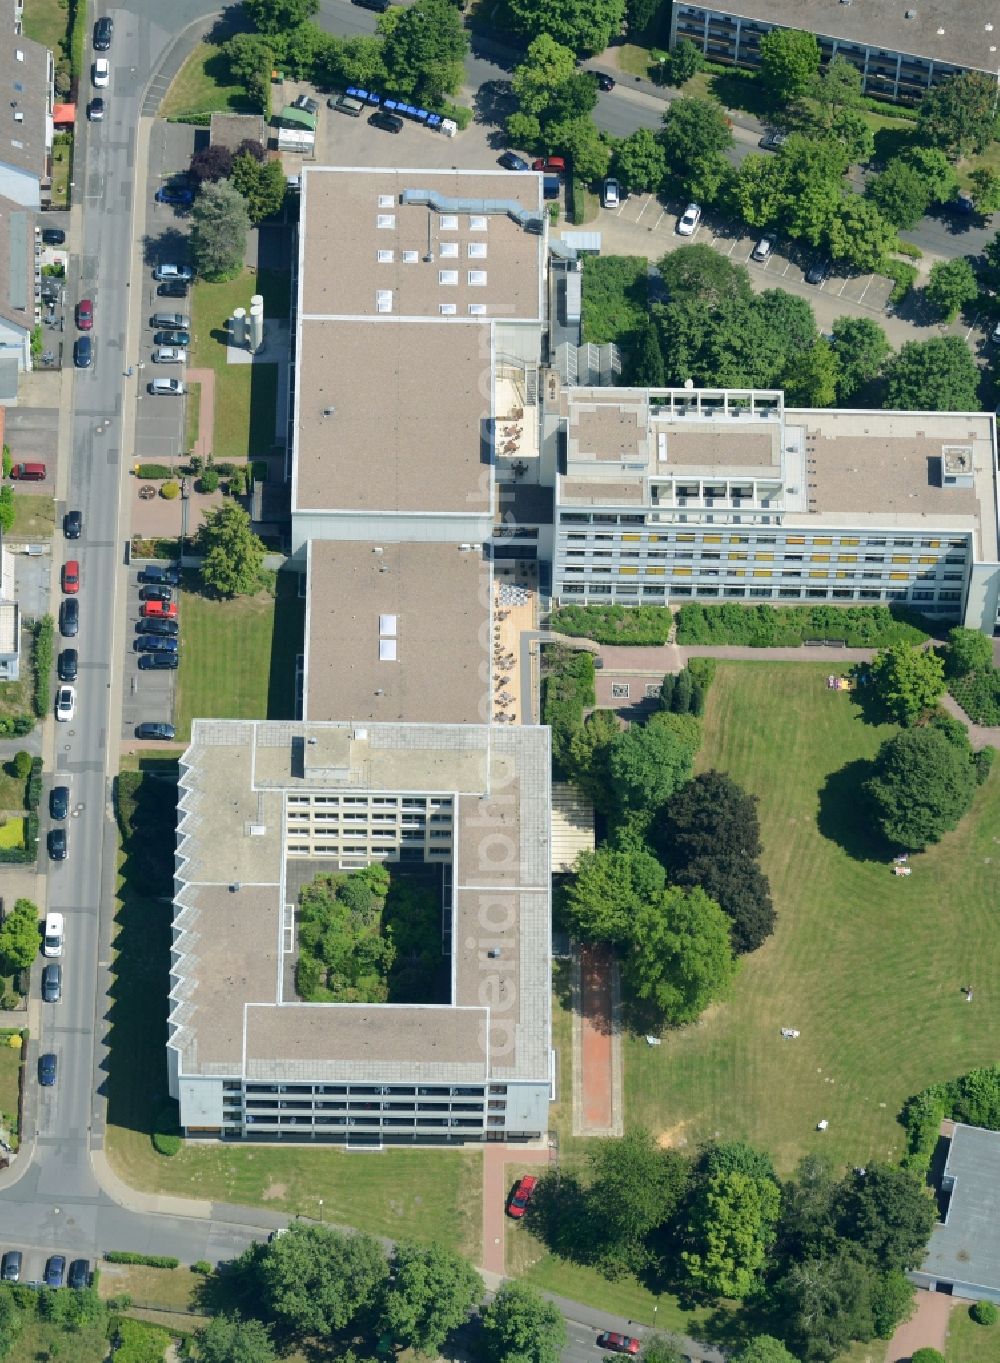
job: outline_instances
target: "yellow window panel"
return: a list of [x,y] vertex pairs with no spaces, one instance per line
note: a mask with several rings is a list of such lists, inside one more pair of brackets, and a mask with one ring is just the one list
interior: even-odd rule
[[822,553],[818,554],[814,553],[810,555],[811,561],[818,562],[828,562],[830,558],[829,554]]
[[894,563],[908,563],[910,559],[910,555],[894,555],[891,560]]
[[639,542],[641,538],[640,534],[629,533],[622,535],[622,540],[628,542]]
[[859,539],[856,537],[841,537],[840,542],[841,546],[855,546],[859,544]]
[[817,545],[832,545],[832,538],[828,537],[814,537],[813,543]]
[[646,570],[649,575],[664,575],[665,571],[664,567],[651,567]]
[[767,552],[758,552],[755,556],[756,560],[762,562],[772,562],[774,557],[773,553]]
[[733,570],[732,575],[736,577],[745,576],[745,570],[740,568]]
[[786,544],[805,545],[805,536],[788,536],[786,540]]
[[744,544],[748,542],[748,537],[741,535],[730,536],[729,543],[732,544]]
[[857,555],[853,554],[842,554],[836,557],[836,561],[844,563],[855,563],[857,560]]
[[691,567],[675,567],[672,574],[676,576],[681,575],[691,575]]
[[771,570],[767,569],[755,569],[753,572],[753,576],[758,577],[771,577]]
[[731,551],[729,555],[729,559],[735,561],[745,561],[748,556],[746,552],[733,552]]
[[933,539],[929,541],[929,547],[934,548],[939,548],[941,544],[941,540],[933,540]]
[[633,566],[621,566],[618,570],[620,575],[637,575],[637,568]]
[[918,561],[922,564],[934,564],[939,560],[934,556],[921,556]]
[[904,573],[894,573],[889,574],[890,580],[895,581],[905,581],[909,580],[909,575]]
[[677,536],[677,541],[683,543],[693,543],[695,539],[695,535],[692,533],[679,533]]
[[848,574],[844,571],[837,571],[836,576],[839,579],[844,579],[848,577]]
[[660,538],[658,534],[650,534],[648,537],[648,542],[653,543],[658,542]]
[[825,578],[830,575],[825,571],[819,570],[821,571],[811,571],[809,575],[812,578]]
[[704,543],[711,543],[716,544],[721,543],[722,539],[721,535],[704,535]]

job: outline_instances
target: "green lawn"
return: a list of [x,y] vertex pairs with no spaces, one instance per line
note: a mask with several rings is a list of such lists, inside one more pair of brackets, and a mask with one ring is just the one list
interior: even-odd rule
[[68,11],[65,0],[27,0],[23,13],[23,26],[25,34],[28,38],[52,50],[57,58],[60,42],[67,34]]
[[12,762],[5,762],[0,767],[0,810],[19,811],[25,809],[26,780],[13,774],[12,767]]
[[251,296],[259,291],[265,298],[265,319],[288,318],[290,278],[289,274],[246,270],[237,279],[220,283],[198,282],[193,291],[192,306],[193,340],[189,356],[191,368],[211,368],[215,373],[215,390],[213,453],[217,461],[245,459],[269,454],[275,442],[275,415],[278,367],[270,364],[227,365],[225,324],[237,306],[249,307]]
[[259,111],[249,99],[242,85],[230,82],[228,64],[216,45],[202,42],[195,49],[186,61],[172,83],[162,104],[159,116],[163,118],[220,111],[251,113]]
[[35,540],[51,538],[54,532],[55,518],[55,504],[51,495],[32,494],[16,491],[14,498],[15,513],[13,526],[7,537],[10,541],[21,540]]
[[65,1360],[74,1363],[103,1363],[108,1355],[108,1343],[103,1327],[88,1326],[69,1335],[64,1328],[36,1319],[28,1319],[10,1351],[6,1354],[4,1363],[45,1363]]
[[70,182],[73,160],[73,132],[64,132],[57,135],[53,143],[52,156],[52,175],[50,196],[52,208],[68,208],[70,204]]
[[0,717],[6,717],[30,711],[32,699],[32,686],[30,678],[31,635],[29,630],[23,629],[21,636],[21,655],[22,659],[21,676],[17,681],[5,682],[0,683]]
[[255,597],[216,602],[192,590],[183,591],[180,609],[183,628],[175,720],[179,739],[188,737],[191,719],[201,716],[244,718],[294,718],[296,655],[303,650],[304,604],[298,596],[298,574],[289,573],[278,576],[277,598],[263,591]]
[[12,1047],[9,1043],[10,1032],[5,1031],[0,1036],[0,1114],[3,1114],[5,1127],[16,1135],[18,1130],[17,1123],[20,1066],[23,1052],[21,1047]]
[[[1000,1009],[993,1007],[1000,948],[992,928],[995,903],[995,832],[1000,814],[1000,777],[995,772],[959,829],[926,854],[912,857],[912,877],[897,880],[872,853],[857,792],[866,764],[890,730],[866,726],[848,695],[827,691],[822,665],[721,664],[709,696],[699,769],[722,769],[759,796],[765,867],[779,917],[774,937],[745,961],[728,1001],[712,1008],[697,1025],[664,1037],[663,1046],[650,1049],[640,1037],[626,1042],[626,1110],[629,1123],[647,1125],[665,1143],[693,1143],[716,1136],[750,1141],[771,1153],[780,1172],[788,1173],[805,1153],[821,1151],[839,1165],[900,1157],[904,1138],[895,1118],[904,1099],[931,1083],[995,1061],[1000,1039]],[[968,1006],[960,987],[969,981],[976,986],[974,1007]],[[780,1027],[798,1028],[802,1035],[791,1043],[780,1038]],[[829,1120],[829,1130],[816,1132],[819,1119]]]
[[1000,1363],[1000,1324],[988,1327],[978,1325],[972,1320],[966,1303],[958,1301],[952,1309],[945,1352],[947,1363]]
[[187,389],[185,409],[185,437],[184,450],[189,453],[193,451],[198,438],[200,426],[200,410],[201,390],[202,386],[200,382],[187,383]]
[[15,848],[24,846],[25,828],[25,821],[23,817],[9,816],[0,825],[0,847],[7,848]]

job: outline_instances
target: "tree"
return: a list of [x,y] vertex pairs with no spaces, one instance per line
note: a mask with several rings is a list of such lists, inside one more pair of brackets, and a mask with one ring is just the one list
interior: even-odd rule
[[978,411],[978,395],[979,370],[968,347],[960,337],[944,336],[921,342],[906,342],[886,366],[886,407],[899,410]]
[[829,1363],[855,1340],[867,1342],[874,1336],[874,1325],[871,1299],[873,1279],[871,1266],[863,1260],[854,1246],[841,1242],[828,1254],[820,1257],[813,1254],[790,1267],[775,1293],[790,1346],[807,1363]]
[[570,931],[581,939],[625,944],[631,939],[635,916],[639,908],[655,899],[665,888],[666,876],[661,864],[650,853],[616,850],[603,845],[593,852],[581,852],[575,864],[573,878],[566,887],[562,900],[563,917]]
[[327,1227],[293,1223],[285,1234],[271,1242],[260,1260],[259,1273],[261,1298],[267,1310],[280,1322],[298,1333],[329,1334],[351,1328],[383,1293],[388,1277],[388,1265],[378,1241],[362,1233],[346,1235]]
[[728,301],[749,302],[753,296],[747,269],[744,265],[736,264],[706,244],[693,244],[681,247],[661,258],[657,267],[671,302],[697,301],[715,305]]
[[779,1180],[771,1158],[768,1154],[743,1141],[732,1140],[709,1143],[703,1151],[699,1163],[699,1172],[704,1177],[711,1177],[723,1173],[741,1173],[759,1183],[770,1183],[779,1188]]
[[785,199],[785,173],[781,163],[777,157],[752,154],[745,158],[738,168],[733,185],[734,208],[750,227],[766,228],[779,221],[783,212]]
[[319,11],[319,0],[244,0],[244,11],[257,31],[266,35],[284,35],[302,25]]
[[229,65],[230,75],[234,83],[242,85],[250,99],[263,111],[268,107],[270,74],[274,66],[275,54],[273,42],[258,34],[238,33],[223,44],[221,51]]
[[878,377],[891,348],[882,326],[870,319],[845,316],[834,320],[831,331],[837,359],[837,399],[840,405],[850,406],[856,403],[863,390]]
[[663,116],[663,125],[660,135],[671,177],[690,195],[711,201],[723,179],[728,164],[724,154],[734,142],[722,108],[716,101],[698,97],[682,97],[671,102]]
[[984,151],[994,136],[996,125],[996,83],[994,77],[981,72],[965,72],[940,82],[925,94],[918,109],[918,133],[925,142],[944,151],[952,158],[961,158]]
[[662,183],[667,169],[665,151],[651,129],[641,128],[619,141],[613,153],[611,162],[613,170],[629,191],[638,192],[657,191]]
[[677,1025],[695,1020],[713,999],[721,995],[736,971],[730,943],[728,921],[721,908],[698,887],[687,890],[675,887],[664,890],[657,900],[640,908],[635,920],[632,945],[623,970],[630,989],[640,998],[651,1004],[667,1023]]
[[839,1189],[827,1163],[821,1156],[807,1155],[801,1159],[792,1177],[785,1181],[782,1190],[782,1206],[779,1227],[778,1255],[785,1264],[799,1263],[809,1257],[824,1256],[836,1243],[834,1203]]
[[530,42],[524,61],[515,68],[511,83],[513,94],[522,113],[540,116],[551,103],[553,92],[565,84],[576,74],[577,68],[575,53],[545,32]]
[[945,1363],[944,1356],[941,1352],[931,1347],[923,1347],[914,1351],[910,1358],[910,1363]]
[[843,56],[836,56],[830,61],[825,70],[815,76],[810,91],[810,95],[817,109],[820,126],[829,132],[840,114],[856,110],[863,96],[861,72]]
[[914,1288],[903,1272],[893,1271],[877,1275],[873,1282],[871,1298],[874,1333],[877,1339],[890,1339],[899,1325],[911,1317],[915,1309]]
[[656,842],[670,868],[675,870],[701,857],[713,857],[721,861],[742,860],[754,861],[762,851],[756,796],[749,794],[726,775],[711,769],[696,776],[676,793],[666,808],[656,833]]
[[839,372],[836,352],[826,340],[820,339],[812,347],[792,357],[785,372],[782,384],[787,402],[797,407],[821,408],[834,406]]
[[229,148],[216,143],[203,148],[192,155],[189,168],[189,176],[200,185],[209,182],[216,182],[231,176],[233,165],[233,156]]
[[518,35],[534,37],[539,34],[548,34],[580,55],[588,55],[604,50],[619,31],[625,16],[625,0],[505,0],[499,15],[500,23]]
[[267,1326],[253,1318],[245,1320],[236,1315],[215,1315],[205,1327],[196,1332],[197,1356],[199,1363],[276,1363],[277,1354],[272,1344]]
[[945,661],[948,675],[953,677],[966,676],[971,672],[988,671],[993,665],[993,649],[991,639],[978,630],[959,627],[954,627],[949,633],[949,646]]
[[782,186],[781,196],[783,228],[794,237],[803,239],[818,247],[828,236],[831,226],[845,198],[842,178],[848,164],[842,145],[833,138],[810,138],[795,132],[786,141],[775,156]]
[[842,147],[848,164],[857,164],[869,161],[874,154],[875,144],[874,133],[869,123],[863,114],[853,109],[841,109],[834,117],[829,129],[830,136]]
[[719,1296],[742,1298],[751,1290],[763,1267],[778,1215],[780,1194],[777,1184],[769,1181],[760,1182],[745,1173],[735,1171],[715,1173],[699,1185],[691,1202],[685,1235],[689,1248],[680,1255],[688,1275],[696,1287]]
[[448,0],[415,0],[409,7],[394,7],[378,18],[378,26],[384,37],[382,55],[389,83],[402,95],[431,103],[440,102],[459,88],[463,78],[463,62],[468,50],[468,40],[459,9]]
[[677,1347],[664,1336],[654,1334],[646,1335],[642,1343],[641,1363],[684,1363],[684,1356]]
[[669,60],[669,81],[675,87],[681,87],[703,68],[705,59],[701,50],[688,38],[679,38],[671,50]]
[[472,1307],[482,1298],[483,1281],[468,1262],[459,1255],[438,1245],[422,1246],[400,1243],[393,1254],[390,1284],[386,1294],[380,1329],[389,1334],[397,1350],[409,1348],[422,1355],[438,1355],[449,1332],[463,1323]]
[[897,230],[883,215],[875,204],[857,194],[847,194],[842,196],[827,224],[827,241],[831,255],[860,270],[877,270],[889,253],[898,247]]
[[756,950],[773,933],[776,917],[767,878],[754,861],[723,861],[708,855],[690,861],[672,875],[673,882],[683,887],[700,886],[708,896],[720,906],[730,922],[731,945],[735,954],[745,954]]
[[886,218],[898,228],[911,229],[925,213],[930,201],[928,186],[915,167],[901,157],[890,159],[882,171],[871,179],[866,186],[866,194],[869,200],[876,205]]
[[1000,210],[1000,174],[986,167],[981,167],[971,172],[972,195],[974,206],[979,213],[986,215]]
[[20,750],[15,753],[13,760],[14,773],[17,778],[21,780],[26,780],[31,771],[32,761],[31,754],[24,750]]
[[662,806],[676,788],[688,779],[700,739],[700,725],[694,716],[659,713],[653,715],[645,725],[634,724],[618,735],[610,754],[609,764],[612,792],[616,808],[623,815],[652,812]]
[[25,898],[19,898],[0,924],[0,957],[6,965],[8,973],[29,969],[37,956],[40,942],[39,929],[39,910],[33,902]]
[[485,1356],[490,1363],[558,1363],[566,1338],[565,1322],[557,1307],[546,1301],[536,1289],[523,1282],[504,1282],[492,1301],[482,1312],[482,1333]]
[[979,293],[979,284],[970,262],[965,257],[954,257],[947,260],[939,260],[932,265],[928,282],[925,288],[926,297],[948,323],[954,320],[964,305],[976,299]]
[[9,533],[13,526],[16,512],[13,489],[9,485],[0,486],[0,529],[5,533]]
[[869,1163],[864,1170],[850,1172],[842,1182],[838,1202],[837,1230],[840,1235],[859,1244],[881,1271],[904,1273],[913,1269],[921,1262],[936,1218],[934,1201],[915,1174],[909,1170],[880,1163]]
[[591,117],[573,117],[563,122],[553,122],[545,131],[545,141],[548,148],[561,150],[571,160],[574,172],[581,179],[589,181],[603,178],[607,172],[611,151],[610,142],[607,135],[599,132]]
[[[370,88],[385,82],[387,78],[383,53],[382,41],[379,35],[360,34],[345,38],[337,56],[337,77],[345,83]],[[336,79],[331,79],[329,83],[334,84]]]
[[875,692],[889,716],[901,725],[913,725],[923,712],[933,709],[945,688],[943,661],[935,651],[901,644],[876,652],[870,667],[870,674]]
[[600,1229],[599,1259],[603,1274],[616,1278],[626,1272],[639,1273],[650,1263],[650,1253],[647,1242],[651,1234],[674,1217],[686,1190],[690,1172],[689,1162],[680,1152],[659,1147],[651,1132],[637,1127],[619,1138],[600,1141],[590,1155],[592,1178],[588,1199]]
[[190,242],[192,259],[199,274],[208,280],[221,280],[234,277],[243,267],[247,233],[250,225],[246,205],[238,189],[227,180],[217,183],[205,182],[195,201]]
[[875,760],[873,774],[864,787],[876,823],[886,840],[907,850],[917,851],[938,840],[958,823],[970,805],[977,784],[971,756],[936,727],[925,726],[906,730],[882,745]]
[[763,82],[778,103],[787,104],[803,95],[814,86],[820,63],[820,50],[818,41],[813,33],[789,29],[775,28],[761,36],[759,47]]
[[238,504],[230,503],[206,513],[197,535],[197,545],[204,556],[201,569],[202,581],[209,590],[224,598],[252,594],[259,589],[264,552],[263,542],[252,530],[249,516]]
[[612,795],[609,763],[611,752],[621,733],[621,725],[616,713],[606,709],[595,709],[570,737],[568,754],[563,754],[564,763],[571,778],[591,800],[600,812],[610,813],[612,808]]
[[254,225],[276,214],[282,207],[286,189],[284,172],[280,161],[276,160],[259,163],[256,158],[247,153],[239,153],[233,161],[232,183],[244,199],[250,224]]
[[760,1335],[752,1338],[733,1356],[733,1363],[798,1363],[798,1361],[781,1341],[769,1335]]
[[665,372],[657,331],[652,321],[647,319],[641,328],[631,349],[630,360],[629,381],[634,386],[659,388],[665,385]]
[[306,22],[290,30],[285,34],[273,38],[283,70],[295,80],[312,79],[317,70],[325,67],[329,60],[328,53],[331,48],[336,49],[340,44],[314,23]]

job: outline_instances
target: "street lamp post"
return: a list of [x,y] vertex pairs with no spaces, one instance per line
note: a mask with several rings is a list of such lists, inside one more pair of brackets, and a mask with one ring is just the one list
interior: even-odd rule
[[323,1197],[318,1199],[319,1206],[320,1218],[321,1224],[323,1224]]

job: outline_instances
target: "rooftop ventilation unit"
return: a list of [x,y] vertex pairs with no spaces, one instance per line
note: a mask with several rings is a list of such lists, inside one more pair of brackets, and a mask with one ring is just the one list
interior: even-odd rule
[[352,737],[356,741],[367,741],[368,737],[368,728],[358,728],[353,731]]
[[229,889],[231,893],[237,893],[241,888],[241,882],[233,882],[229,884]]

